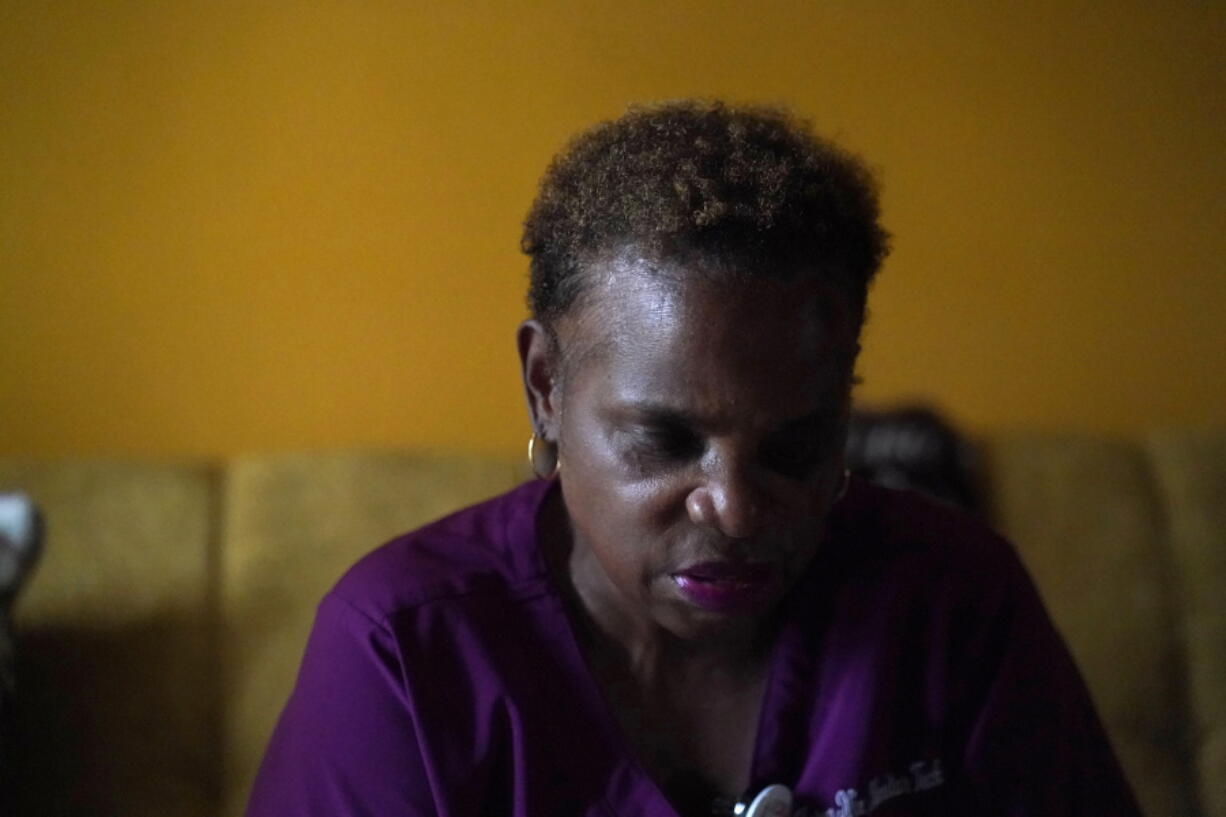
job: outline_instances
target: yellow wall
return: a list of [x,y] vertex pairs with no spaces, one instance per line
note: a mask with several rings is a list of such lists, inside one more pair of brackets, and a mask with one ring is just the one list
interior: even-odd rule
[[1223,133],[1224,17],[1222,3],[847,2],[647,2],[104,2],[5,3],[0,23],[0,454],[51,456],[88,453],[172,456],[351,445],[457,446],[476,451],[517,451],[526,433],[511,337],[522,308],[524,261],[517,251],[519,225],[545,161],[572,131],[633,101],[699,93],[788,103],[883,169],[886,217],[897,247],[876,290],[863,368],[866,400],[928,397],[974,430],[1040,426],[1132,435],[1154,425],[1222,423],[1226,417]]

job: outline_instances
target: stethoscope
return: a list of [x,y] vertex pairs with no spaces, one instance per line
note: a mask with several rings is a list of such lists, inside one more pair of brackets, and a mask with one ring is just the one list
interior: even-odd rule
[[732,816],[737,817],[791,817],[793,808],[793,796],[791,791],[788,787],[781,784],[771,784],[761,789],[751,798],[747,797],[736,803],[732,810]]

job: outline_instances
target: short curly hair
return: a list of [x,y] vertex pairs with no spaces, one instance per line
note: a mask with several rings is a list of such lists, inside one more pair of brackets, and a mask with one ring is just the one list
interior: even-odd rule
[[631,107],[624,115],[581,132],[549,165],[525,222],[521,248],[531,258],[528,304],[533,316],[550,329],[585,290],[584,264],[629,245],[664,260],[711,259],[732,265],[741,275],[790,274],[803,267],[830,277],[849,299],[857,332],[863,321],[867,289],[888,251],[888,234],[880,227],[877,187],[873,176],[859,158],[813,133],[808,124],[779,109],[701,100],[684,100]]

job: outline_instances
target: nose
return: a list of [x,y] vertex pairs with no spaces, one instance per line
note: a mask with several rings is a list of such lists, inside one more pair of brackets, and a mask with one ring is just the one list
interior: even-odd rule
[[766,518],[769,500],[751,476],[736,468],[721,468],[706,476],[701,483],[692,488],[686,498],[686,508],[691,521],[701,526],[714,528],[730,539],[749,538],[761,528]]

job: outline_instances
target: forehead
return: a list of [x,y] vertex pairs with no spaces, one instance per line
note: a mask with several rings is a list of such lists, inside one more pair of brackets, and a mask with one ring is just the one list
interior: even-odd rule
[[590,280],[583,300],[558,326],[559,340],[576,376],[604,378],[612,388],[656,399],[669,396],[681,400],[714,404],[759,399],[794,404],[814,399],[815,392],[836,390],[846,378],[854,341],[850,336],[848,310],[840,294],[816,275],[800,272],[789,276],[749,277],[733,271],[656,262],[639,256],[623,255],[589,267]]

